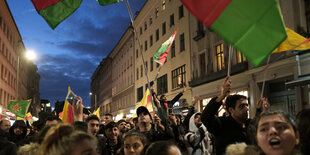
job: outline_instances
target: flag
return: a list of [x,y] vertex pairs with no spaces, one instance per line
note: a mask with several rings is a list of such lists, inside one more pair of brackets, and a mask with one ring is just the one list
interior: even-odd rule
[[26,115],[26,119],[29,123],[31,126],[34,121],[34,118],[33,120],[31,113],[29,111]]
[[178,28],[174,33],[174,34],[170,36],[170,38],[163,43],[157,50],[154,56],[153,57],[155,62],[159,63],[162,67],[165,62],[168,54],[168,53],[175,38],[176,34],[178,30]]
[[31,0],[37,11],[45,20],[52,29],[55,29],[58,24],[60,23],[73,13],[80,5],[82,1],[83,0]]
[[287,36],[286,40],[281,43],[273,52],[273,53],[277,53],[285,51],[294,50],[305,50],[310,49],[310,38],[308,39],[300,35],[292,30],[288,28],[286,28]]
[[103,6],[112,4],[117,3],[122,1],[124,0],[97,0],[101,6],[102,4]]
[[[68,95],[67,95],[63,109],[62,116],[62,120],[65,124],[66,123],[72,124],[74,121],[74,116],[72,106],[69,104],[68,99]],[[72,92],[69,86],[68,88],[68,94],[69,94]]]
[[153,110],[152,102],[151,99],[152,99],[151,96],[149,89],[147,89],[142,99],[138,105],[137,104],[136,109],[141,106],[145,106],[148,110],[150,112],[154,111]]
[[93,112],[94,116],[95,114],[100,120],[100,107],[98,107],[96,111]]
[[8,106],[8,110],[9,110],[17,116],[23,118],[24,118],[28,110],[29,106],[31,102],[31,100],[25,100],[21,101],[9,101],[7,108]]
[[271,54],[274,49],[280,45],[282,41],[284,41],[286,37],[286,33],[279,5],[277,0],[182,0],[183,3],[193,15],[205,25],[215,32],[227,42],[234,46],[234,48],[241,51],[246,56],[250,63],[257,67]]

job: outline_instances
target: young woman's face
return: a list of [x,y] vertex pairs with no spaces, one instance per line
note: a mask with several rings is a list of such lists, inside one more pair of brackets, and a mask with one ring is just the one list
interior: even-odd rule
[[140,155],[140,154],[142,151],[144,147],[144,146],[139,137],[135,136],[131,136],[131,137],[126,138],[124,142],[124,151],[125,155]]
[[257,136],[256,136],[258,144],[259,147],[263,150],[266,155],[282,155],[291,154],[294,148],[299,142],[299,135],[296,135],[292,125],[281,115],[279,114],[275,114],[277,115],[263,116],[259,121],[257,131]]

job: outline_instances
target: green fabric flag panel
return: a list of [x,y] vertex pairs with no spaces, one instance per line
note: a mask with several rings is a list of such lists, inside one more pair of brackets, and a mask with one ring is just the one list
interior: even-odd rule
[[29,106],[31,102],[31,100],[25,100],[21,101],[9,101],[7,108],[8,106],[8,110],[9,110],[17,116],[22,117],[20,118],[24,118],[28,110]]
[[102,4],[103,6],[112,4],[117,3],[122,1],[124,0],[97,0],[101,6]]
[[[279,46],[287,37],[279,5],[277,0],[218,0],[220,1],[212,0],[182,0],[183,4],[188,8],[190,12],[212,30],[215,32],[227,42],[234,46],[238,50],[239,50],[246,56],[250,63],[257,67],[271,54],[273,50]],[[205,11],[209,9],[212,11]]]

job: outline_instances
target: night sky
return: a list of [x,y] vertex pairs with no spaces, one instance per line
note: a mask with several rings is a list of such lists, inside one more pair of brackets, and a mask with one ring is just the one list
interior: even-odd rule
[[[34,62],[38,67],[38,72],[41,76],[40,83],[40,98],[49,100],[53,105],[57,100],[64,101],[67,93],[68,86],[70,86],[73,92],[82,97],[84,106],[90,106],[90,79],[97,66],[108,54],[114,47],[122,35],[130,24],[130,18],[125,1],[115,4],[107,6],[100,6],[96,0],[84,0],[79,8],[70,16],[57,26],[55,30],[52,30],[45,21],[36,11],[30,0],[7,0],[10,9],[23,40],[26,50],[33,50],[37,53],[37,58]],[[141,8],[146,0],[129,0],[133,14]]]

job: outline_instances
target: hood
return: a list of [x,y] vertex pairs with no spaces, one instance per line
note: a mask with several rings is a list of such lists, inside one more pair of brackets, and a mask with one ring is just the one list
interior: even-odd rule
[[194,122],[194,119],[195,115],[199,113],[200,112],[195,112],[197,113],[194,113],[191,117],[189,121],[189,131],[194,132],[198,131],[198,129]]
[[23,136],[21,137],[25,137],[27,133],[27,128],[25,122],[22,120],[16,120],[9,130],[10,135],[16,135],[14,133],[14,129],[17,127],[22,127],[23,129],[23,135],[22,133]]

